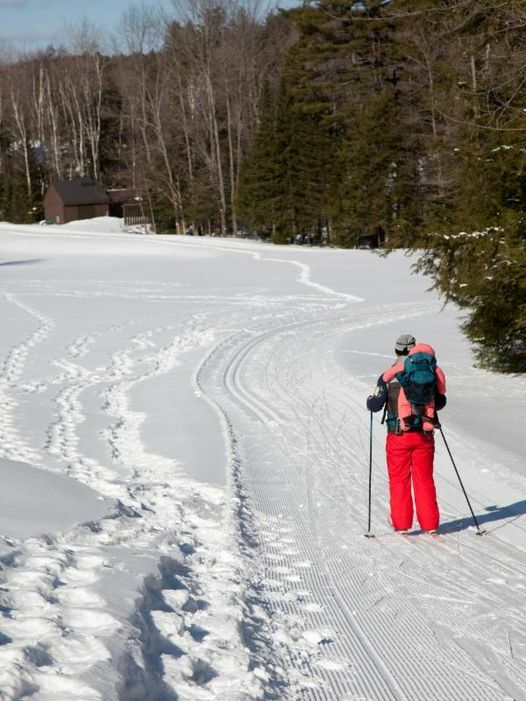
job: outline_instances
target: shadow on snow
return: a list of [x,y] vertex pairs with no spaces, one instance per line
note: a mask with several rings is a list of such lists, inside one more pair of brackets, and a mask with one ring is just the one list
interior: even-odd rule
[[34,264],[44,262],[45,259],[26,259],[24,260],[20,260],[0,262],[0,267],[14,266],[17,265]]
[[[505,519],[512,519],[508,523],[526,514],[526,499],[503,507],[492,505],[485,508],[485,513],[475,515],[480,526]],[[474,522],[472,516],[467,516],[457,520],[445,522],[440,525],[440,533],[450,533],[460,531],[474,526]],[[505,524],[501,524],[492,529],[502,528]]]

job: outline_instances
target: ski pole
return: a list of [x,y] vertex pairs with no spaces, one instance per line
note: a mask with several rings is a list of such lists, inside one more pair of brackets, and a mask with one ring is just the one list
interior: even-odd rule
[[371,410],[370,415],[369,456],[369,475],[368,498],[368,530],[364,537],[371,538],[375,538],[374,534],[371,534],[371,509],[372,487],[372,457],[373,435],[373,413]]
[[477,529],[476,535],[482,536],[487,531],[481,530],[465,489],[458,470],[449,447],[442,429],[441,425],[438,425],[441,434],[452,463],[461,486],[463,492],[469,507],[472,516]]

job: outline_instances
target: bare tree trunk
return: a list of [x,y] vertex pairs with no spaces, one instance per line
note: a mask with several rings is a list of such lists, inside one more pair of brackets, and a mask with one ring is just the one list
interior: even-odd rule
[[477,92],[478,88],[477,83],[477,77],[476,68],[475,57],[473,53],[471,53],[470,58],[470,67],[472,84],[473,100],[473,115],[474,119],[478,119],[479,115],[478,101]]
[[90,127],[90,141],[93,164],[92,168],[94,177],[97,181],[100,177],[100,150],[102,111],[103,83],[103,75],[105,67],[100,56],[96,53],[91,57],[95,76],[95,108],[93,112],[89,109],[89,105],[87,105],[88,113],[91,117],[89,121]]
[[184,89],[182,83],[181,74],[178,70],[177,72],[178,92],[179,104],[181,112],[182,124],[185,143],[186,154],[189,180],[191,187],[193,184],[193,167],[190,134],[184,98]]
[[72,138],[72,154],[74,157],[74,171],[73,173],[70,165],[70,177],[76,174],[81,177],[85,177],[85,162],[84,131],[82,127],[82,114],[75,83],[72,77],[69,74],[61,84],[60,91],[63,108],[69,122],[68,124]]
[[32,95],[33,110],[35,116],[36,134],[36,138],[39,144],[43,146],[45,142],[44,125],[44,110],[45,90],[44,69],[42,65],[38,65],[38,76],[33,76]]
[[236,196],[236,166],[234,154],[232,128],[232,118],[230,104],[230,99],[227,93],[226,99],[227,121],[228,148],[229,156],[230,193],[231,210],[232,232],[234,236],[237,236],[237,219],[235,198]]
[[159,110],[153,109],[154,128],[157,139],[157,147],[160,153],[164,167],[164,179],[166,180],[168,188],[168,195],[173,207],[176,221],[176,227],[177,233],[184,232],[185,226],[182,205],[182,199],[179,185],[173,173],[172,164],[169,155],[166,141],[161,122]]
[[212,135],[212,147],[215,159],[216,169],[215,173],[219,198],[220,212],[220,221],[221,235],[225,235],[227,229],[226,218],[226,202],[221,149],[214,91],[209,71],[205,77],[207,90],[208,104],[208,116],[210,123]]
[[19,142],[21,143],[24,163],[25,176],[28,198],[30,202],[32,198],[32,184],[29,154],[29,143],[28,130],[26,122],[26,118],[21,105],[19,95],[12,92],[11,95],[11,99],[15,124],[17,129],[17,134]]
[[428,82],[428,86],[430,107],[432,130],[433,136],[436,140],[437,136],[436,106],[435,90],[434,83],[434,79],[432,67],[428,57],[426,55],[426,67]]
[[51,129],[52,159],[54,172],[57,178],[61,178],[62,175],[60,147],[58,131],[58,120],[57,107],[55,101],[55,97],[52,93],[51,80],[48,72],[46,72],[45,88],[46,98],[46,109]]

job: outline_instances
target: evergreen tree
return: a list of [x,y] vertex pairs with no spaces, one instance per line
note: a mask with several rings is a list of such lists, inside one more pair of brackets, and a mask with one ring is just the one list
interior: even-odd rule
[[15,223],[34,223],[43,217],[42,201],[43,173],[36,151],[28,146],[28,153],[31,183],[31,191],[28,187],[27,177],[21,155],[12,142],[6,137],[0,137],[0,148],[5,149],[2,160],[3,166],[2,178],[0,176],[0,218]]
[[329,155],[332,161],[323,165],[323,184],[321,190],[330,196],[324,204],[324,211],[336,235],[335,240],[339,245],[355,245],[360,235],[378,230],[411,225],[416,215],[415,177],[418,154],[411,148],[404,128],[405,116],[399,74],[400,59],[394,42],[396,25],[381,2],[350,3],[339,0],[320,0],[319,5],[304,7],[291,13],[300,31],[300,38],[288,53],[285,72],[298,110],[317,119],[319,154],[321,159]]
[[101,178],[107,185],[120,184],[121,175],[124,168],[121,153],[122,127],[120,117],[123,107],[123,99],[110,72],[103,89],[101,115],[101,135],[99,159]]
[[434,277],[437,286],[445,296],[468,311],[464,329],[474,344],[480,363],[503,371],[526,370],[526,318],[525,314],[526,258],[526,223],[524,217],[526,194],[525,118],[522,109],[526,93],[521,83],[511,79],[522,40],[522,29],[510,24],[509,7],[488,2],[454,4],[450,16],[442,16],[442,31],[449,36],[449,60],[454,69],[450,74],[441,111],[449,120],[448,131],[442,140],[442,163],[447,166],[448,190],[448,219],[427,222],[427,234],[418,244],[427,247],[419,267]]
[[321,228],[328,217],[329,184],[332,162],[332,144],[317,114],[305,110],[303,104],[294,99],[286,80],[284,80],[281,88],[276,121],[277,135],[276,144],[279,154],[277,164],[279,169],[278,182],[283,183],[283,191],[277,196],[278,212],[278,229],[281,233],[281,240],[288,236],[293,237],[306,234],[313,240],[319,237]]
[[255,135],[250,154],[243,165],[238,197],[239,216],[253,228],[264,234],[269,232],[276,240],[278,227],[282,220],[281,208],[285,183],[282,176],[282,154],[279,147],[285,145],[286,135],[280,134],[277,128],[276,99],[272,93],[270,86],[267,81],[263,88],[261,104],[261,120]]

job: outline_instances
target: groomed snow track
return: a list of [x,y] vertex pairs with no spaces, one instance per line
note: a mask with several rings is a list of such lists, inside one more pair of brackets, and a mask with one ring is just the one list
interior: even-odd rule
[[[340,337],[351,338],[354,330],[434,312],[428,306],[401,304],[364,310],[352,306],[321,318],[295,313],[289,322],[270,323],[230,336],[207,358],[198,375],[200,386],[219,408],[228,424],[236,461],[234,488],[244,507],[238,511],[240,539],[249,531],[251,542],[244,544],[258,564],[256,580],[261,604],[267,615],[260,618],[271,644],[266,665],[281,670],[266,691],[266,698],[371,701],[388,699],[412,701],[416,699],[490,701],[525,698],[526,670],[517,650],[525,650],[524,617],[519,604],[526,589],[526,559],[523,552],[502,542],[494,532],[479,540],[471,529],[457,530],[437,539],[422,534],[404,539],[391,535],[377,514],[385,514],[386,496],[383,462],[383,432],[375,428],[375,495],[373,507],[377,539],[365,539],[368,424],[364,407],[365,387],[345,375],[335,361],[334,350]],[[458,503],[448,504],[447,493],[459,491],[443,460],[441,510],[458,512]],[[507,630],[499,628],[499,610],[509,619],[510,608],[517,610],[517,626]],[[488,502],[487,495],[471,492],[477,506]]]
[[[499,455],[508,436],[514,444],[510,460],[517,459],[519,427],[500,420],[503,436],[481,437],[457,403],[463,387],[468,398],[479,397],[479,379],[488,382],[485,399],[501,400],[503,377],[476,374],[458,339],[456,321],[438,314],[442,306],[409,276],[404,259],[382,261],[366,252],[281,249],[247,242],[137,236],[62,228],[10,227],[0,226],[7,264],[1,271],[0,308],[10,330],[0,340],[0,469],[7,461],[18,485],[16,465],[30,477],[20,483],[38,503],[60,504],[64,494],[55,479],[72,477],[75,517],[31,519],[31,506],[19,507],[23,534],[9,536],[7,518],[0,540],[0,700],[69,701],[526,701],[526,575],[525,480],[518,462],[509,469]],[[400,332],[440,336],[441,348],[451,351],[445,371],[456,383],[442,421],[479,520],[489,533],[478,539],[449,459],[438,437],[436,473],[442,518],[441,536],[435,538],[415,532],[402,539],[388,528],[383,428],[375,418],[372,517],[375,539],[366,539],[369,423],[364,401],[376,373],[390,362],[388,341]],[[505,382],[511,408],[524,407],[524,377]],[[379,274],[394,293],[388,305],[369,280]],[[38,473],[43,494],[32,494]],[[222,482],[226,461],[228,484]]]

